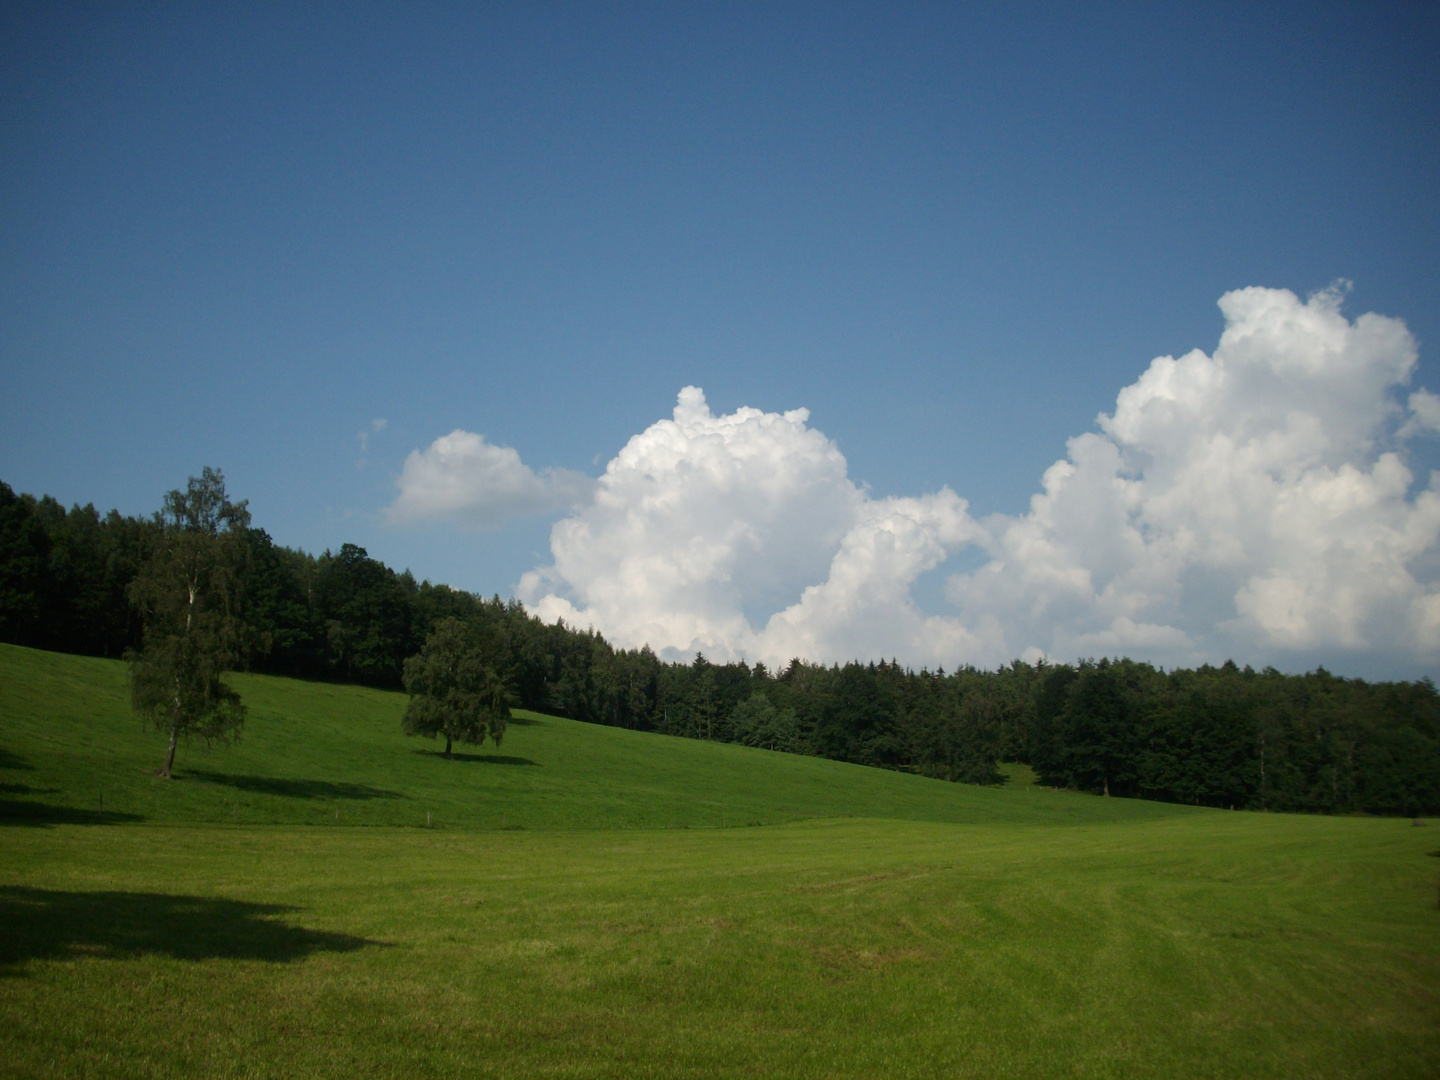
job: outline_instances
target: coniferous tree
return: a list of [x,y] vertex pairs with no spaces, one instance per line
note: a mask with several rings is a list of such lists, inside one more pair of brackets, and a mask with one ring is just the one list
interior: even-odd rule
[[[220,676],[243,659],[276,674],[401,686],[404,659],[448,616],[464,623],[499,680],[521,705],[595,723],[767,746],[968,782],[1002,783],[997,761],[1025,761],[1047,785],[1215,806],[1291,811],[1429,814],[1440,812],[1440,695],[1429,681],[1366,684],[1318,670],[1299,676],[1225,665],[1167,672],[1124,659],[1015,663],[996,671],[912,672],[891,661],[826,666],[797,659],[773,672],[759,663],[662,662],[651,650],[617,650],[597,632],[541,622],[518,602],[481,597],[397,573],[351,544],[318,557],[277,545],[257,527],[236,544],[244,507],[228,504],[219,474],[208,472],[152,518],[129,517],[16,492],[0,482],[0,642],[102,656],[131,655],[137,706],[170,734],[232,735],[242,714]],[[194,598],[164,586],[182,555],[222,551]],[[183,609],[191,619],[186,635],[175,632]]]
[[35,513],[36,501],[28,495],[18,495],[6,484],[0,481],[0,640],[32,645],[38,644],[44,608],[50,545],[48,533]]

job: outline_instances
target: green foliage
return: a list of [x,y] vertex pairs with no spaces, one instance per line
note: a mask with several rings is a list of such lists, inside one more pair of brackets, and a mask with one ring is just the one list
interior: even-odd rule
[[166,496],[164,510],[157,515],[153,543],[129,589],[130,597],[142,614],[144,625],[143,649],[129,655],[133,709],[169,735],[169,748],[160,775],[169,778],[179,737],[197,736],[208,742],[236,737],[245,717],[239,696],[223,682],[222,675],[239,664],[242,629],[236,610],[248,515],[244,502],[233,504],[227,498],[222,474],[207,467],[200,478],[191,477],[185,491],[173,490]]
[[1029,762],[1046,783],[1093,792],[1214,806],[1335,813],[1360,811],[1411,816],[1440,810],[1440,700],[1430,682],[1379,684],[1337,678],[1322,669],[1300,677],[1227,665],[1166,673],[1140,662],[1102,661],[1045,670],[1037,693]]
[[[780,671],[743,663],[663,663],[650,649],[618,650],[595,631],[541,623],[514,600],[486,599],[395,572],[353,544],[317,556],[276,546],[262,529],[247,529],[231,604],[237,648],[254,671],[399,689],[406,658],[417,653],[439,620],[462,621],[520,707],[609,726],[771,748],[969,783],[1001,783],[997,761],[1030,762],[1050,786],[1195,804],[1338,813],[1440,814],[1440,701],[1429,682],[1369,684],[1317,672],[1296,676],[1227,665],[1166,673],[1128,659],[1008,665],[994,671],[912,671],[892,662],[817,665],[797,658]],[[147,521],[17,495],[0,485],[0,640],[112,657],[141,643],[139,619],[124,597],[161,526]],[[782,727],[760,736],[771,719],[755,695],[773,707]]]
[[735,706],[729,717],[729,729],[732,740],[746,746],[759,747],[774,751],[794,751],[798,735],[798,719],[791,708],[777,709],[763,691],[756,690],[749,698]]
[[455,617],[440,620],[419,654],[404,662],[404,685],[411,698],[402,720],[404,733],[432,738],[443,734],[446,741],[445,758],[451,757],[453,741],[481,745],[487,737],[499,748],[510,716],[507,690],[470,629]]
[[15,494],[9,486],[0,482],[0,641],[103,656],[118,656],[140,640],[140,621],[126,600],[126,589],[137,573],[147,542],[156,527],[151,521],[123,517],[114,511],[102,518],[92,505],[66,511],[54,499]]
[[328,553],[320,562],[316,579],[317,604],[324,617],[327,647],[327,662],[334,677],[372,685],[394,685],[394,678],[410,651],[411,627],[407,593],[407,582],[381,563],[369,558],[365,549],[346,543],[335,556]]
[[1432,1077],[1440,1060],[1440,937],[1436,936],[1434,830],[1391,819],[1239,813],[1013,786],[990,789],[819,759],[518,713],[500,754],[462,755],[454,768],[439,769],[397,729],[406,699],[396,692],[251,675],[234,677],[250,708],[245,743],[217,756],[197,748],[169,784],[144,771],[151,747],[136,744],[122,664],[0,644],[0,1016],[6,1071],[17,1075],[264,1076],[621,1076]]
[[17,496],[9,485],[0,481],[0,636],[9,641],[31,641],[37,638],[43,607],[42,589],[49,555],[49,536],[36,514],[34,499],[28,496]]
[[[154,633],[145,651],[131,658],[132,706],[136,713],[150,720],[157,729],[179,736],[197,736],[208,742],[221,741],[238,734],[244,720],[245,710],[238,695],[222,679],[231,666],[223,648],[219,647],[203,632],[183,634]],[[161,775],[169,776],[174,747]]]
[[152,773],[165,736],[136,731],[124,664],[0,644],[0,771],[8,759],[16,771],[0,774],[0,814],[31,820],[129,820],[335,826],[416,826],[431,812],[435,828],[500,829],[503,823],[532,830],[708,828],[840,816],[951,822],[1065,823],[1150,820],[1198,813],[1189,807],[1011,787],[987,790],[896,772],[734,745],[659,735],[512,710],[501,751],[456,751],[456,768],[434,768],[436,748],[417,744],[400,729],[408,698],[399,692],[251,674],[228,677],[247,705],[244,742],[222,749],[195,744],[176,765],[174,781],[158,782]]

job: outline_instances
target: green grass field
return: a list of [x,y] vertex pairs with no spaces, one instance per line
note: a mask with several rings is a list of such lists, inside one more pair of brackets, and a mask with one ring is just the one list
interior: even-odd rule
[[540,716],[511,728],[503,746],[444,762],[434,744],[400,735],[401,695],[256,677],[235,680],[251,709],[243,743],[228,749],[181,748],[175,782],[154,778],[164,743],[127,713],[121,665],[0,646],[0,1076],[613,1076],[1436,1077],[1440,1066],[1440,829],[1394,820],[1229,813],[1028,789],[1022,774],[1005,790],[986,790],[822,761],[606,729]]

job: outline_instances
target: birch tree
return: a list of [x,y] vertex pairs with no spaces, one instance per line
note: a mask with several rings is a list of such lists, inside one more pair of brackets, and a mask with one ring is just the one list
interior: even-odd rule
[[166,756],[158,775],[170,778],[179,738],[197,736],[207,743],[237,738],[246,713],[238,695],[224,682],[223,675],[241,662],[242,625],[238,616],[238,590],[249,517],[246,502],[231,503],[226,495],[222,473],[206,467],[199,478],[190,477],[186,490],[167,493],[162,511],[155,515],[151,551],[129,589],[130,600],[141,610],[144,628],[142,650],[128,654],[133,710],[169,735]]

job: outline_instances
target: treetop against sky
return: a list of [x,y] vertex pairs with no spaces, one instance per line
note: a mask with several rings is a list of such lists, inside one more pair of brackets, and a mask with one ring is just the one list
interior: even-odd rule
[[0,13],[0,375],[0,474],[16,488],[141,514],[203,465],[218,465],[278,542],[318,552],[352,540],[391,565],[598,627],[619,644],[759,659],[896,655],[909,662],[993,664],[1017,655],[1128,654],[1174,665],[1225,659],[1407,678],[1440,669],[1435,440],[1440,273],[1436,50],[1440,16],[1431,5],[814,6],[382,7],[138,9],[23,3]]

